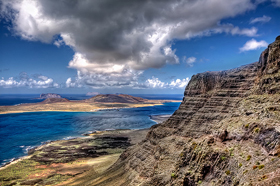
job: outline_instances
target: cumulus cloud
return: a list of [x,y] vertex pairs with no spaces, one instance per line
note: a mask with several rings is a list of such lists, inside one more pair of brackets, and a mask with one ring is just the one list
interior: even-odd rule
[[[67,1],[45,0],[1,0],[1,17],[12,21],[12,31],[21,38],[32,41],[40,41],[46,43],[51,43],[57,46],[66,45],[71,47],[75,53],[68,67],[77,70],[77,76],[68,78],[66,82],[66,87],[79,87],[88,86],[100,88],[109,86],[116,87],[146,87],[154,85],[158,87],[178,87],[182,84],[186,84],[187,80],[177,80],[171,85],[162,84],[154,79],[149,79],[144,83],[138,83],[139,78],[145,69],[152,68],[159,68],[167,64],[176,64],[180,62],[172,45],[173,40],[190,39],[194,37],[200,37],[223,33],[234,35],[240,35],[252,37],[257,35],[258,30],[254,27],[248,28],[240,28],[232,24],[221,24],[221,20],[239,15],[255,8],[256,4],[249,0],[205,0],[187,1],[183,0],[171,1],[132,0],[128,1],[120,0],[97,0],[93,1],[77,0]],[[189,60],[188,65],[192,66],[195,61]]]
[[83,70],[78,70],[77,72],[77,76],[73,78],[69,77],[66,81],[66,87],[70,88],[77,87],[83,87],[102,88],[114,87],[115,88],[130,87],[134,87],[138,82],[139,78],[143,72],[141,71],[136,71],[123,68],[122,72],[116,73],[111,73],[110,75],[107,73],[101,73],[103,72],[97,73],[92,73],[91,71]]
[[64,44],[64,41],[62,40],[55,40],[53,44],[58,47],[59,47]]
[[166,83],[159,80],[158,78],[152,77],[151,79],[147,79],[146,82],[145,82],[143,87],[152,88],[160,88],[158,89],[167,88],[169,89],[170,87],[171,89],[176,88],[185,88],[189,81],[189,78],[182,79],[178,79],[174,80],[169,83]]
[[270,21],[271,19],[271,17],[264,15],[262,17],[258,17],[251,20],[250,23],[250,24],[259,23],[265,23]]
[[186,79],[177,79],[172,81],[169,85],[171,88],[185,88],[187,85],[190,79],[188,78],[184,78]]
[[267,47],[268,45],[268,43],[267,42],[263,40],[259,41],[254,40],[256,39],[252,39],[248,41],[247,41],[241,49],[240,47],[240,50],[241,52],[253,50],[256,50],[260,48]]
[[192,67],[195,62],[196,62],[196,58],[195,57],[191,57],[187,58],[185,55],[183,58],[183,60],[188,66]]
[[60,86],[59,84],[54,82],[53,79],[40,75],[36,77],[38,78],[31,78],[25,73],[21,73],[19,77],[13,78],[15,77],[11,77],[7,79],[4,79],[3,76],[1,80],[0,78],[0,87],[7,88],[21,87],[36,88],[59,88]]
[[167,84],[169,83],[165,83],[159,80],[158,78],[152,77],[151,79],[147,79],[145,84],[147,87],[156,88],[164,88],[169,85]]
[[[88,60],[87,65],[91,68],[91,64],[95,64],[100,69],[107,70],[106,64],[124,65],[131,69],[137,70],[141,70],[149,68],[158,68],[168,63],[180,63],[172,47],[170,42],[174,39],[186,39],[198,36],[224,32],[235,35],[244,35],[251,36],[256,35],[257,28],[248,28],[242,29],[229,24],[224,25],[220,25],[219,21],[225,18],[232,17],[256,7],[250,0],[224,0],[172,1],[140,1],[136,0],[128,1],[115,1],[107,0],[85,1],[75,0],[71,1],[41,0],[36,1],[30,0],[3,0],[2,15],[12,19],[14,32],[23,38],[29,40],[37,40],[48,43],[54,43],[57,47],[64,43],[73,48],[77,55],[81,55]],[[53,41],[58,35],[62,40]]]

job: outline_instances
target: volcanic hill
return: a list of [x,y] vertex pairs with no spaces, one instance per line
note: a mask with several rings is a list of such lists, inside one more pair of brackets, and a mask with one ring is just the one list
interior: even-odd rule
[[144,99],[140,97],[137,97],[125,94],[100,94],[85,100],[87,102],[94,102],[111,103],[142,103],[148,101],[147,99]]
[[194,75],[185,90],[184,97],[179,109],[165,122],[151,127],[145,140],[135,146],[129,148],[122,154],[117,162],[101,176],[90,181],[91,185],[139,185],[144,186],[160,185],[164,186],[173,185],[191,186],[202,185],[228,186],[237,185],[247,186],[252,185],[264,186],[280,184],[280,84],[280,35],[275,42],[269,45],[267,49],[262,53],[258,62],[230,70],[215,72],[207,72]]

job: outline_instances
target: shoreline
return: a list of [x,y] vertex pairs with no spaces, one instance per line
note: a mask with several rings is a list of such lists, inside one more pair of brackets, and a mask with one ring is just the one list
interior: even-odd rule
[[4,163],[0,165],[0,170],[4,169],[8,167],[13,164],[17,163],[20,161],[27,159],[29,159],[32,155],[33,154],[29,155],[29,151],[34,150],[36,151],[37,150],[47,145],[48,144],[55,143],[59,142],[64,141],[76,140],[89,138],[97,136],[108,135],[114,135],[114,133],[123,133],[121,132],[128,133],[139,132],[149,130],[149,128],[143,128],[139,129],[112,129],[97,131],[91,132],[93,131],[88,131],[88,133],[86,133],[82,134],[82,136],[65,139],[65,138],[54,140],[49,141],[45,141],[41,142],[41,145],[34,146],[30,149],[28,150],[26,155],[20,157],[14,158],[16,157],[11,158],[9,162]]
[[[113,110],[124,109],[133,108],[150,107],[155,106],[164,105],[164,103],[179,102],[181,102],[181,100],[164,100],[164,102],[160,103],[152,103],[136,104],[132,104],[132,106],[118,107],[109,107],[97,108],[89,110],[63,110],[59,109],[55,110],[56,109],[50,110],[46,109],[46,110],[22,110],[4,111],[0,111],[0,115],[9,114],[13,114],[28,113],[47,112],[95,112],[107,110]],[[1,107],[13,107],[30,106],[28,103],[26,104],[17,105],[9,106],[0,106]],[[35,105],[33,104],[33,102],[31,106]],[[52,104],[47,104],[48,106]],[[115,104],[117,103],[112,103]]]
[[[123,151],[129,147],[134,145],[142,141],[148,133],[148,129],[126,129],[103,131],[95,135],[86,136],[65,140],[57,140],[35,147],[29,155],[18,158],[0,168],[0,174],[2,177],[2,185],[17,183],[23,184],[29,181],[47,182],[50,179],[56,178],[56,184],[63,184],[77,180],[81,176],[91,175],[91,173],[97,171],[101,174],[100,170],[104,171],[116,162]],[[91,166],[93,165],[97,165],[97,162],[99,166]],[[97,146],[99,150],[95,150]],[[72,156],[73,152],[76,156]]]
[[[109,133],[120,131],[132,131],[130,132],[139,131],[144,131],[150,129],[148,128],[142,128],[140,129],[114,129],[98,131],[92,132],[93,131],[88,131],[88,133],[84,133],[81,137],[75,137],[68,139],[63,138],[63,139],[52,140],[50,141],[45,141],[41,142],[41,145],[35,146],[31,149],[30,150],[39,148],[45,146],[46,144],[53,143],[61,141],[68,141],[73,139],[86,138],[91,137],[97,135],[102,135],[108,132]],[[11,165],[23,160],[28,159],[32,156],[30,155],[28,155],[28,151],[26,155],[16,158],[11,158],[11,161],[5,163],[0,165],[0,170],[4,169]],[[168,119],[171,115],[162,114],[162,115],[149,115],[150,120],[154,121],[157,124],[164,122],[167,118],[168,116]],[[9,114],[19,114],[17,113],[6,113]],[[55,112],[65,112],[63,111],[53,111]],[[156,117],[157,117],[157,119],[153,119],[153,116]],[[44,111],[37,111],[40,112],[46,112]],[[48,111],[51,112],[53,112],[52,111]],[[130,108],[132,107],[127,107]],[[73,111],[68,111],[71,112]]]

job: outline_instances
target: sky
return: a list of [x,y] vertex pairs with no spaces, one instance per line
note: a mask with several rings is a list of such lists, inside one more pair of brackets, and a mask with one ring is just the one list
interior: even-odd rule
[[84,94],[88,92],[111,93],[144,94],[182,94],[192,75],[207,71],[217,71],[230,69],[258,61],[261,52],[280,35],[280,0],[171,0],[167,1],[133,0],[34,0],[0,0],[0,94],[36,94],[45,93]]

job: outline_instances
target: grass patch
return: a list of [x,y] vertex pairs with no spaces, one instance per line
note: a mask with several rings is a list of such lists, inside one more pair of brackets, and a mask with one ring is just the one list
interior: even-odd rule
[[177,178],[177,175],[175,173],[171,173],[171,177],[173,178]]
[[250,161],[251,157],[251,155],[248,155],[246,161]]
[[260,129],[261,128],[255,128],[254,131],[255,133],[259,133]]

